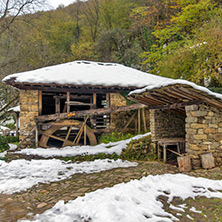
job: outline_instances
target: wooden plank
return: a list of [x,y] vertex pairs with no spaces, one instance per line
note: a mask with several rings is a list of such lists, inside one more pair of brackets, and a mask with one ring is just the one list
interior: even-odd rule
[[38,112],[40,116],[42,113],[42,92],[40,89],[38,92],[38,105],[39,103]]
[[69,106],[70,98],[70,92],[67,92],[67,99],[66,103],[67,107],[67,113],[71,112],[70,111],[70,104]]
[[95,104],[91,103],[86,103],[75,101],[70,101],[65,103],[70,106],[92,106]]
[[49,121],[61,119],[72,118],[77,118],[82,117],[85,115],[93,116],[100,115],[108,114],[114,112],[118,112],[125,111],[134,110],[145,107],[145,105],[141,104],[134,104],[126,106],[113,107],[97,109],[88,110],[78,111],[67,113],[56,114],[40,116],[35,118],[36,121],[39,122]]

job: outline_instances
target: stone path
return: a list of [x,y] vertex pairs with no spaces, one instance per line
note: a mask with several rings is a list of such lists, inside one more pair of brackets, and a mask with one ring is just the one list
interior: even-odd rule
[[[139,162],[138,167],[123,168],[119,168],[92,174],[74,174],[71,178],[57,182],[55,182],[48,184],[40,184],[24,192],[11,195],[0,195],[0,222],[13,222],[22,218],[31,219],[33,215],[43,212],[51,207],[60,200],[64,200],[66,202],[74,199],[79,196],[81,196],[88,192],[94,191],[101,188],[111,187],[118,183],[127,182],[133,179],[139,179],[144,176],[168,173],[178,173],[178,167],[157,162],[147,163],[149,162]],[[204,170],[193,171],[187,174],[194,176],[201,176],[213,179],[221,179],[221,170],[219,167],[208,171]]]

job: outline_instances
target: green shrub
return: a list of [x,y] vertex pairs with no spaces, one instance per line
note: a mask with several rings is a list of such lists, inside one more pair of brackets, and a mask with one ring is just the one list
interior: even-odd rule
[[17,136],[4,136],[5,141],[8,143],[12,143],[19,142],[19,137]]
[[111,132],[113,133],[106,134],[102,134],[99,139],[99,143],[103,143],[116,142],[121,140],[125,140],[130,138],[134,136],[133,134],[129,133],[123,134],[125,133],[119,132]]
[[146,136],[148,137],[144,137],[138,140],[131,141],[126,149],[123,150],[120,156],[121,159],[126,160],[137,160],[148,161],[152,161],[156,159],[156,156],[154,148],[152,144],[151,136]]
[[0,152],[4,152],[4,151],[9,149],[9,146],[7,142],[4,137],[0,136]]

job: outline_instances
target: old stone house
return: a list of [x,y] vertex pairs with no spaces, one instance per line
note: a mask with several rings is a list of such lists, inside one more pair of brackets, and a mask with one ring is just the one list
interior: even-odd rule
[[170,79],[164,82],[161,79],[154,84],[150,84],[145,88],[131,92],[129,98],[133,100],[146,105],[150,111],[150,127],[152,135],[152,139],[157,147],[159,144],[163,145],[185,143],[185,150],[191,158],[193,168],[199,168],[201,165],[200,155],[208,152],[212,152],[217,165],[222,165],[222,95],[213,92],[204,87],[199,86],[193,83],[183,80],[174,80]]
[[[19,89],[20,91],[20,141],[25,141],[23,145],[31,147],[36,146],[48,147],[53,146],[64,147],[65,145],[84,144],[97,144],[97,135],[118,127],[118,125],[124,126],[128,121],[126,117],[113,113],[113,107],[121,106],[124,111],[143,108],[145,106],[136,104],[126,107],[126,99],[122,96],[127,94],[131,91],[143,87],[152,82],[156,81],[159,77],[142,72],[138,70],[117,64],[82,61],[76,61],[68,63],[62,64],[10,75],[4,78],[3,82]],[[110,109],[109,113],[99,110],[99,114],[97,109]],[[138,110],[138,116],[143,116],[144,112]],[[97,114],[92,116],[89,110]],[[87,127],[82,127],[84,122]]]

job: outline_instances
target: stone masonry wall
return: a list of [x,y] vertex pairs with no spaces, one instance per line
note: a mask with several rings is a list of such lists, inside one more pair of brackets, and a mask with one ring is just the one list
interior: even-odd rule
[[176,113],[165,110],[166,111],[156,110],[150,110],[150,128],[152,135],[152,140],[154,140],[162,138],[185,137],[185,117],[182,116]]
[[204,105],[192,105],[186,107],[186,151],[191,158],[193,168],[196,169],[200,168],[201,165],[200,160],[200,154],[208,152],[212,152],[215,158],[216,165],[222,164],[222,111],[219,110],[213,107],[209,107]]
[[[123,106],[127,105],[126,104],[126,100],[122,95],[115,93],[110,93],[110,107]],[[117,113],[111,113],[110,119],[111,119],[110,125],[110,129],[113,130],[115,129],[116,130],[120,127],[118,127],[120,120],[121,122],[122,116],[121,112]]]
[[[39,105],[38,100],[38,91],[36,90],[20,90],[20,134],[19,138],[21,142],[27,135],[28,135],[35,125],[35,121],[34,118],[39,115],[38,114]],[[34,147],[35,136],[34,133],[31,137],[26,140],[22,147]]]

